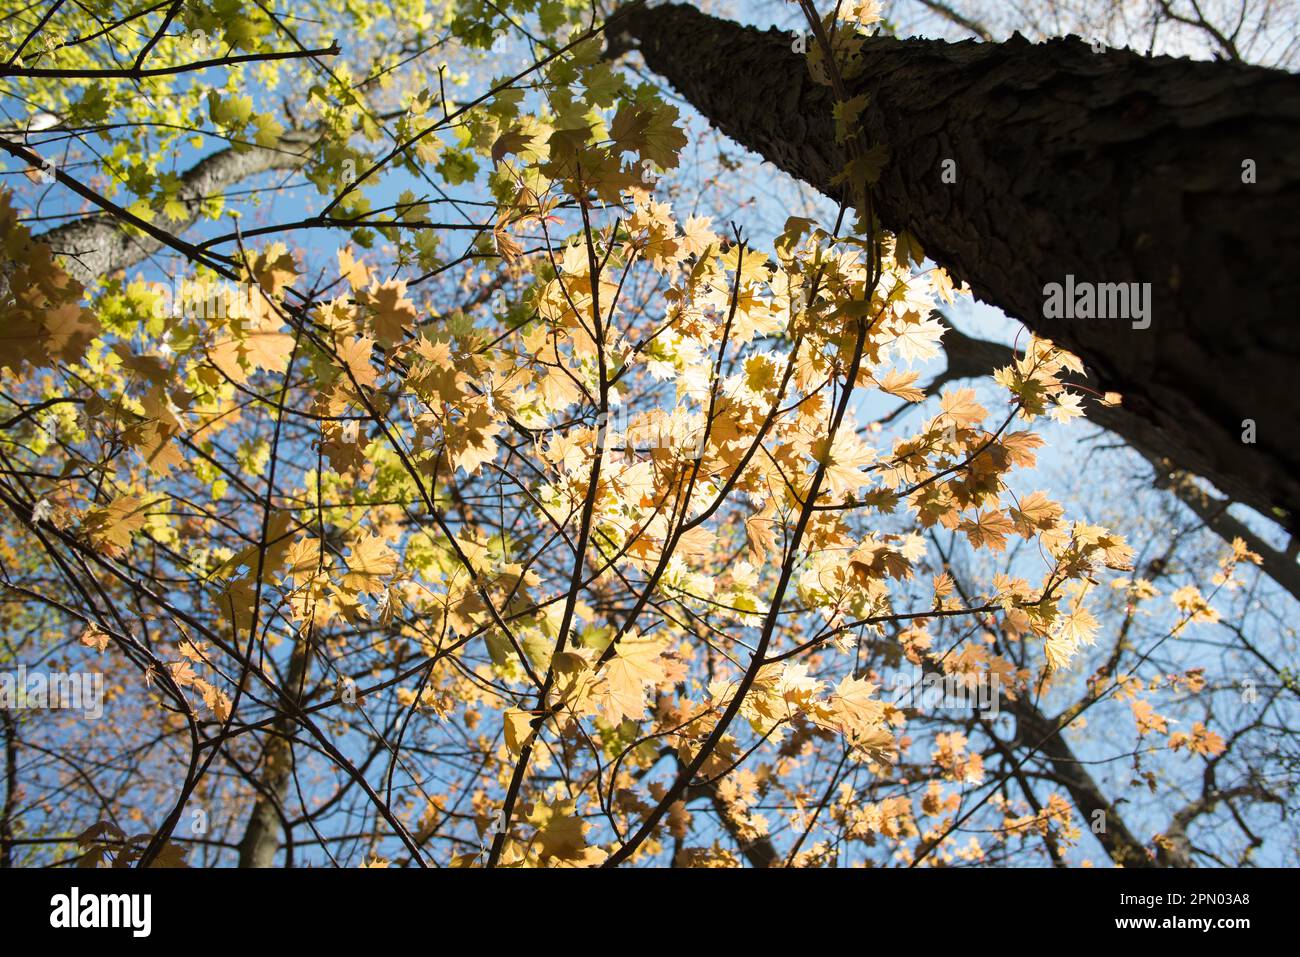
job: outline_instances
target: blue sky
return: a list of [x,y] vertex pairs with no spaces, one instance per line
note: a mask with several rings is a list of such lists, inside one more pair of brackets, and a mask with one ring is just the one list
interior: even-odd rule
[[[836,213],[830,202],[719,135],[688,105],[676,99],[692,135],[680,170],[665,175],[664,186],[676,190],[675,211],[680,220],[691,214],[712,216],[719,232],[734,220],[758,248],[765,249],[789,215],[814,215],[829,225]],[[1048,440],[1037,468],[1016,473],[1012,485],[1019,493],[1043,487],[1066,497],[1069,517],[1085,515],[1107,525],[1106,514],[1124,522],[1156,521],[1168,498],[1149,487],[1148,465],[1135,454],[1122,450],[1096,451],[1080,442],[1097,431],[1081,421],[1065,427],[1041,421],[1034,426]],[[1123,783],[1128,769],[1111,757],[1128,729],[1122,716],[1104,726],[1099,722],[1070,735],[1082,758],[1100,762],[1094,772],[1131,797],[1123,810],[1132,828],[1144,835],[1160,829],[1171,811],[1167,799],[1157,805],[1143,803],[1141,789],[1128,789]],[[1209,632],[1194,632],[1170,645],[1170,662],[1182,668],[1200,664],[1222,675],[1242,675],[1250,665],[1217,645]],[[995,308],[964,299],[949,314],[965,334],[1007,343],[1028,338],[1019,325]],[[317,211],[325,201],[311,185],[266,193],[259,209],[241,221],[247,226],[294,220]],[[511,38],[476,69],[483,82],[529,63],[527,49]],[[416,177],[397,172],[365,190],[375,208],[388,205],[407,189],[423,195],[430,188]],[[332,256],[340,237],[319,232],[293,236],[290,241],[304,245],[320,266]],[[765,26],[773,14],[785,17],[782,26],[790,26],[797,9],[781,3],[744,4],[754,21]],[[894,401],[865,396],[856,410],[860,422],[893,408]],[[1278,545],[1283,538],[1273,524],[1242,509],[1240,517]],[[933,399],[898,422],[899,431],[915,427],[932,412]],[[1264,643],[1272,640],[1268,619],[1249,619],[1248,634]],[[487,195],[481,182],[454,189],[455,196],[472,201]],[[1073,856],[1100,861],[1099,851],[1086,835]],[[724,159],[739,166],[720,183],[708,178]],[[230,229],[227,222],[201,224],[194,235],[210,236]],[[976,386],[991,410],[998,391],[987,382]],[[465,234],[449,235],[444,249],[459,251]],[[147,279],[165,278],[165,272],[153,265],[140,268]],[[1267,849],[1274,862],[1293,861],[1275,844]],[[928,376],[943,369],[942,357],[923,367]],[[179,158],[176,169],[186,168],[202,151]],[[17,180],[26,197],[34,192],[26,180]],[[1036,556],[1027,553],[1022,560],[1027,569],[1035,563]],[[383,254],[371,254],[370,262],[384,262]],[[1159,618],[1149,623],[1153,634],[1159,630]],[[270,185],[276,178],[267,175],[260,183]],[[1205,547],[1211,550],[1217,542],[1210,536]],[[6,170],[16,172],[14,164],[6,159]],[[469,88],[486,88],[486,81]]]

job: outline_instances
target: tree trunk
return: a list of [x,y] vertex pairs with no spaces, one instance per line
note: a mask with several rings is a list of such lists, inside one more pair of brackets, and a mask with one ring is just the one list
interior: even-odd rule
[[[1089,411],[1088,420],[1122,438],[1128,446],[1146,458],[1155,471],[1154,485],[1171,492],[1227,544],[1240,537],[1249,548],[1260,556],[1260,569],[1276,583],[1300,601],[1300,565],[1293,550],[1277,550],[1227,510],[1235,503],[1232,499],[1217,499],[1205,492],[1190,474],[1171,466],[1179,450],[1160,443],[1168,437],[1151,429],[1146,421],[1123,407],[1097,404]],[[969,378],[982,378],[1011,363],[1018,354],[1008,346],[967,336],[951,325],[940,312],[931,314],[948,326],[943,339],[947,364],[946,370],[925,386],[928,392],[935,393],[946,383]]]
[[[1075,37],[1034,45],[1018,35],[1001,44],[867,38],[850,94],[872,94],[861,122],[869,144],[887,146],[890,156],[875,190],[876,211],[886,227],[915,234],[929,256],[968,283],[979,297],[1084,358],[1104,389],[1121,392],[1126,406],[1150,424],[1153,442],[1176,451],[1177,464],[1209,479],[1228,494],[1296,530],[1300,521],[1300,428],[1290,387],[1300,354],[1295,309],[1300,296],[1300,77],[1241,64],[1142,56],[1119,49],[1096,53]],[[832,90],[813,82],[788,33],[747,28],[679,5],[628,8],[611,26],[610,54],[632,46],[719,130],[831,197],[840,198],[831,181],[845,165],[834,134]],[[1135,329],[1128,318],[1045,318],[1045,284],[1068,282],[1150,284],[1149,328]],[[1254,421],[1255,443],[1242,441],[1247,419]],[[1243,182],[1246,160],[1252,161],[1257,182]]]
[[[281,839],[283,803],[288,790],[292,768],[292,758],[289,739],[296,725],[288,707],[284,707],[272,726],[272,733],[268,736],[260,769],[262,789],[258,791],[244,834],[238,846],[238,866],[242,868],[268,868],[274,866]],[[298,702],[307,671],[310,653],[306,640],[299,640],[293,648],[282,694],[287,701]]]
[[1058,721],[1044,716],[1027,696],[1013,699],[1004,696],[1001,703],[1016,716],[1021,745],[1035,748],[1049,760],[1058,782],[1065,787],[1082,819],[1082,826],[1092,832],[1113,861],[1120,866],[1131,868],[1144,868],[1156,866],[1142,844],[1128,828],[1116,808],[1102,791],[1088,771],[1086,765],[1077,758],[1063,736],[1064,728],[1058,728]]
[[[236,183],[256,174],[272,170],[292,170],[304,166],[310,155],[310,144],[319,135],[311,131],[290,131],[275,149],[257,147],[240,152],[232,148],[220,150],[200,160],[182,175],[176,198],[187,207],[186,218],[180,222],[163,220],[160,224],[178,237],[199,219],[201,200],[220,194]],[[160,250],[163,244],[150,235],[128,233],[111,216],[94,215],[65,223],[35,237],[64,257],[64,264],[69,274],[84,285],[89,285],[98,278],[129,267]]]
[[17,757],[17,725],[8,707],[0,709],[0,724],[3,724],[5,740],[5,792],[3,808],[0,812],[0,869],[13,868],[13,860],[15,807],[18,800]]

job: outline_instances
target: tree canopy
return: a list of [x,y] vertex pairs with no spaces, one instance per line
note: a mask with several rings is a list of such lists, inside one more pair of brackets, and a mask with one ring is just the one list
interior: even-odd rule
[[[954,866],[1038,863],[1172,866],[1294,860],[1293,781],[1295,551],[1284,534],[1295,474],[1285,370],[1296,352],[1289,332],[1264,335],[1297,283],[1277,244],[1297,238],[1296,78],[1281,70],[1008,39],[957,4],[795,3],[796,27],[762,34],[686,8],[552,0],[236,3],[231,0],[52,0],[0,20],[6,180],[0,193],[0,708],[5,756],[0,863],[93,866]],[[1182,262],[1181,292],[1155,295],[1152,331],[1044,321],[1034,290],[1072,270],[1099,282],[1138,282]],[[1232,165],[1230,187],[1176,179],[1149,222],[1126,199],[1158,184],[1215,122],[1235,131],[1202,154]],[[1030,327],[994,343],[953,329],[978,313],[971,290]],[[1099,169],[1094,190],[1033,151],[1057,135]],[[1138,127],[1151,149],[1133,169],[1088,150]],[[937,11],[972,43],[907,38],[904,18]],[[1210,341],[1230,297],[1243,303],[1240,347]],[[1167,211],[1187,190],[1207,195],[1202,229]],[[815,187],[806,191],[711,131],[709,122]],[[1249,416],[1260,434],[1227,458],[1226,424]],[[1083,438],[1089,417],[1134,447],[1106,450]],[[953,148],[962,188],[945,194],[940,162]],[[1241,179],[1241,143],[1261,162],[1257,189]],[[1241,383],[1204,364],[1240,354]],[[1210,34],[1171,15],[1161,22],[1183,38]],[[1093,70],[1087,98],[1060,99]]]

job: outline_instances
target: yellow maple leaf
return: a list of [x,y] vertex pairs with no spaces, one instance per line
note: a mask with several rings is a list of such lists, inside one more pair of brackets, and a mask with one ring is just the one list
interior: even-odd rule
[[1147,701],[1140,699],[1132,699],[1129,704],[1137,724],[1138,735],[1143,736],[1153,731],[1167,735],[1167,726],[1166,719],[1161,715],[1155,712],[1153,706]]
[[344,586],[355,591],[365,591],[376,593],[384,588],[380,578],[394,573],[398,565],[398,556],[387,544],[384,538],[371,532],[366,538],[357,540],[352,546],[350,553],[346,560],[348,571],[343,580]]
[[512,754],[519,755],[532,730],[533,715],[526,711],[514,709],[504,711],[504,733],[507,746]]
[[898,370],[891,370],[882,377],[876,380],[880,390],[911,402],[919,402],[924,400],[925,392],[913,385],[920,376],[919,372],[905,372]]
[[1006,543],[1006,536],[1014,530],[1011,520],[999,510],[994,509],[978,513],[975,520],[964,520],[958,525],[959,530],[965,533],[974,548],[986,547],[994,551],[1004,551]]
[[128,495],[117,497],[107,505],[90,510],[83,521],[83,528],[98,547],[110,553],[123,552],[130,546],[131,535],[143,526],[145,519],[142,499],[137,496]]
[[1021,497],[1018,507],[1012,508],[1010,513],[1015,525],[1015,530],[1026,539],[1030,539],[1040,529],[1049,529],[1055,526],[1063,513],[1062,507],[1049,499],[1044,492],[1036,491]]
[[110,636],[96,625],[92,624],[87,626],[80,637],[80,643],[86,646],[97,649],[101,652],[105,650],[110,640]]
[[342,364],[360,387],[373,386],[377,376],[377,372],[372,365],[370,359],[374,343],[374,338],[367,337],[349,337],[338,347],[337,354]]
[[353,290],[361,290],[369,281],[370,273],[369,269],[362,261],[355,258],[350,246],[337,250],[337,256],[339,264],[340,275],[346,278]]
[[320,567],[327,566],[333,559],[327,554],[322,563],[320,539],[303,538],[291,543],[286,554],[287,571],[296,586],[300,586],[314,579]]
[[373,311],[373,327],[376,339],[389,343],[400,342],[418,319],[415,303],[406,296],[406,281],[392,280],[385,282],[374,282],[368,290],[358,296],[358,301]]
[[664,680],[665,668],[661,656],[667,642],[662,639],[637,637],[632,633],[619,640],[615,656],[605,666],[605,684],[596,694],[610,723],[616,723],[624,717],[639,719],[645,715],[645,688]]
[[245,271],[270,295],[276,296],[298,276],[294,259],[283,243],[274,243],[259,252],[253,253],[248,259]]
[[842,679],[828,699],[831,713],[841,732],[851,739],[868,738],[883,727],[884,704],[874,697],[878,687],[871,682],[848,675]]
[[976,400],[975,389],[958,389],[945,393],[941,399],[941,408],[945,416],[959,428],[977,424],[989,414]]
[[597,848],[588,848],[585,839],[585,832],[588,826],[575,813],[575,801],[569,800],[551,803],[537,802],[527,816],[528,821],[538,827],[535,839],[540,859],[543,864],[562,865],[595,866],[603,861],[607,855]]

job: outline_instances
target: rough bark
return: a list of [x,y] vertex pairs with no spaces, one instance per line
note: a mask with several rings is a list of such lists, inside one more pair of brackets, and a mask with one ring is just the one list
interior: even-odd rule
[[[1211,480],[1228,495],[1296,529],[1300,514],[1300,430],[1289,380],[1300,356],[1295,304],[1300,294],[1300,149],[1300,77],[1236,63],[1200,62],[1111,50],[1097,54],[1075,37],[1033,45],[1018,35],[1001,44],[867,38],[863,47],[864,70],[850,90],[872,94],[862,124],[869,143],[887,146],[891,157],[874,192],[877,212],[885,226],[915,234],[931,257],[969,284],[977,296],[1083,357],[1104,389],[1118,391],[1177,464]],[[631,8],[616,20],[610,51],[637,47],[649,68],[664,77],[718,129],[786,171],[838,199],[830,180],[845,166],[834,136],[831,90],[813,83],[788,33],[750,29],[679,5]],[[1150,328],[1134,329],[1126,319],[1045,319],[1044,285],[1067,277],[1094,283],[1151,283]],[[1257,423],[1257,444],[1242,443],[1245,419]],[[1257,183],[1243,183],[1243,160],[1254,160]],[[956,162],[956,183],[941,180],[946,158]]]
[[[218,151],[199,161],[182,175],[177,197],[187,208],[187,217],[179,222],[173,221],[163,224],[172,234],[180,235],[198,220],[202,199],[220,194],[236,183],[262,172],[297,169],[306,163],[314,133],[294,132],[284,137],[278,149],[254,148],[241,153],[231,147]],[[69,274],[86,286],[100,277],[135,264],[162,248],[162,243],[148,235],[127,233],[112,217],[96,215],[71,221],[35,237],[64,257],[64,264]]]
[[[1151,430],[1147,422],[1123,407],[1091,403],[1088,412],[1088,420],[1123,439],[1127,445],[1147,459],[1155,471],[1154,485],[1171,492],[1228,544],[1240,537],[1261,559],[1259,568],[1276,583],[1300,601],[1300,566],[1296,560],[1296,547],[1300,540],[1293,538],[1291,548],[1285,551],[1276,549],[1228,511],[1235,500],[1217,498],[1204,491],[1192,475],[1172,466],[1177,450],[1168,445],[1166,435]],[[989,376],[997,369],[1010,364],[1014,355],[1008,346],[967,336],[950,324],[942,314],[934,313],[947,327],[943,340],[948,367],[925,387],[932,395],[948,382]]]

